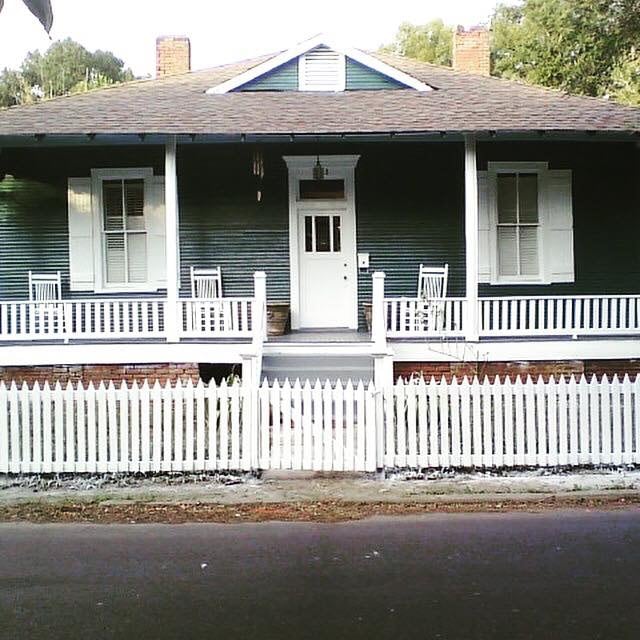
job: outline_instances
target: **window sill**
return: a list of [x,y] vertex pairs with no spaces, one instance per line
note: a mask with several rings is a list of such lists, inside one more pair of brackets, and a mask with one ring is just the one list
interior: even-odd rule
[[131,293],[154,293],[160,290],[162,287],[157,285],[145,284],[138,286],[124,286],[116,285],[108,287],[100,287],[96,286],[94,289],[94,293],[99,294],[108,294]]

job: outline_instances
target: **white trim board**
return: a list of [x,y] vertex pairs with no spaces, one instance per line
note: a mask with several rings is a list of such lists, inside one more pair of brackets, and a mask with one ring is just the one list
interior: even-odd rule
[[321,45],[326,46],[346,57],[350,58],[369,68],[389,77],[405,85],[418,91],[432,91],[433,87],[420,81],[406,73],[364,52],[354,48],[344,46],[329,35],[320,34],[302,42],[258,65],[220,84],[208,89],[206,93],[210,95],[227,93],[242,86]]
[[619,359],[623,360],[640,358],[640,338],[613,338],[611,339],[586,339],[492,340],[471,343],[462,341],[401,342],[395,341],[388,343],[395,361],[436,362],[475,362],[552,361]]

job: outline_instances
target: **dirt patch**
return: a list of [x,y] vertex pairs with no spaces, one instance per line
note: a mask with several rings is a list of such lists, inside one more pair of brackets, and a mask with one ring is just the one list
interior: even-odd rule
[[534,512],[557,509],[608,509],[639,508],[640,496],[636,493],[624,496],[580,497],[556,496],[527,500],[518,500],[432,503],[426,502],[402,503],[326,501],[311,502],[223,504],[199,503],[143,503],[107,504],[98,502],[60,503],[32,502],[0,507],[0,522],[136,524],[157,523],[175,524],[186,523],[227,523],[280,521],[303,522],[338,522],[358,520],[376,516],[403,516],[436,513],[525,511]]

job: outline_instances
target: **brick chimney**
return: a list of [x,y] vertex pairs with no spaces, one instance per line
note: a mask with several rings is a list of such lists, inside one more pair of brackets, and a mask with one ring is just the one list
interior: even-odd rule
[[166,76],[186,72],[191,70],[191,48],[190,41],[187,37],[181,36],[162,36],[157,38],[156,43],[156,77],[160,78]]
[[467,30],[460,26],[454,35],[453,50],[453,67],[455,70],[488,76],[490,73],[490,33],[487,28],[479,26],[473,27]]

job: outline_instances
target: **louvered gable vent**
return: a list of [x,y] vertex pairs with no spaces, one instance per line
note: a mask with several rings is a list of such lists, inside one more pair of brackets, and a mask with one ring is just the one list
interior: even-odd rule
[[327,47],[318,47],[299,57],[299,91],[343,91],[345,87],[345,56]]

